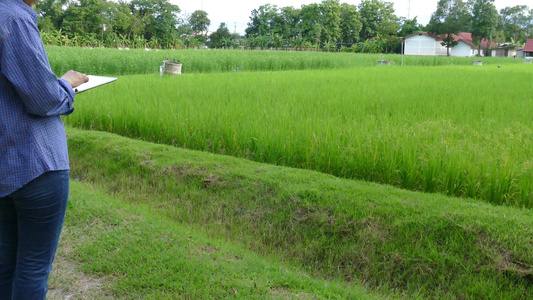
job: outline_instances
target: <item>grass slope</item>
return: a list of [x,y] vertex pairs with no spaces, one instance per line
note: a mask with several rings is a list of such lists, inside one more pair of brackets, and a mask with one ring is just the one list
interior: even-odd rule
[[69,260],[79,262],[84,272],[101,278],[107,283],[95,293],[94,288],[84,292],[70,290],[68,286],[73,284],[70,279],[58,272],[51,279],[51,296],[57,295],[59,289],[69,289],[68,300],[74,295],[78,299],[223,299],[227,298],[246,299],[381,299],[365,292],[363,288],[336,281],[316,280],[294,267],[284,266],[271,259],[267,260],[247,250],[224,241],[208,238],[201,231],[188,228],[151,212],[149,205],[134,206],[107,194],[88,184],[72,182],[70,199],[60,249],[73,248],[69,251],[59,252]]
[[[106,133],[82,131],[68,128],[72,176],[82,181],[88,181],[134,204],[145,205],[153,209],[152,214],[204,231],[209,237],[228,240],[266,256],[275,256],[283,261],[299,265],[311,275],[361,282],[384,293],[401,293],[407,297],[478,299],[525,299],[533,297],[533,218],[530,210],[496,206],[476,201],[405,191],[387,186],[342,179],[315,172],[261,164],[245,160],[137,141]],[[142,226],[135,230],[123,233],[132,244],[125,244],[113,235],[105,235],[91,249],[109,248],[102,253],[126,250],[138,255],[138,259],[120,260],[117,264],[129,266],[148,260],[143,248],[162,247],[150,244],[140,247],[132,245],[147,243],[138,233]],[[129,280],[151,276],[147,269],[133,276]],[[124,271],[98,270],[110,276]],[[171,261],[161,249],[163,265]],[[98,260],[100,254],[84,258]],[[187,243],[182,238],[177,243]]]

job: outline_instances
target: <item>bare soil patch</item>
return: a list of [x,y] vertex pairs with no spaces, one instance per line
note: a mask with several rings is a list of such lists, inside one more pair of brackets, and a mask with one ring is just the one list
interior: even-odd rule
[[116,299],[116,296],[106,291],[105,286],[106,279],[86,274],[80,270],[79,264],[66,258],[67,254],[72,251],[70,246],[62,244],[54,261],[53,268],[48,282],[49,286],[49,290],[47,295],[47,299],[52,300],[78,300],[85,299],[89,300],[100,299]]

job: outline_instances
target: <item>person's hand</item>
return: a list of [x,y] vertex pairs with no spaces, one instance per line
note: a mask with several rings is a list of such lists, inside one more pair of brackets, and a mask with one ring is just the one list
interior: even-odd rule
[[75,71],[71,70],[67,72],[60,78],[67,80],[73,88],[74,88],[84,83],[89,81],[89,79],[86,75]]

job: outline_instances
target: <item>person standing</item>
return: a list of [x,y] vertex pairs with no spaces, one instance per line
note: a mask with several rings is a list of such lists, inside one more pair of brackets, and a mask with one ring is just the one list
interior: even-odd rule
[[34,300],[45,299],[48,288],[47,282],[57,247],[66,209],[69,186],[69,163],[65,130],[60,116],[72,113],[75,94],[73,88],[89,80],[86,75],[75,71],[69,71],[59,78],[52,72],[37,26],[37,13],[31,8],[38,0],[0,0],[0,300]]

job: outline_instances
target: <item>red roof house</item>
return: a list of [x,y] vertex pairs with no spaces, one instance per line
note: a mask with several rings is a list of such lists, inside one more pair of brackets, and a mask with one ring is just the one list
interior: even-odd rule
[[[409,55],[447,55],[447,48],[441,45],[442,40],[442,36],[431,35],[426,32],[418,32],[405,37],[405,46],[404,54]],[[450,56],[456,56],[470,57],[473,56],[478,55],[479,47],[474,44],[471,33],[460,33],[453,36],[456,41],[458,41],[458,44],[450,49]],[[481,49],[484,50],[488,48],[490,42],[486,39],[483,39],[481,45]],[[491,48],[495,48],[498,46],[494,43],[490,43]]]
[[525,45],[523,50],[524,54],[524,57],[529,59],[533,59],[533,39],[528,39]]

